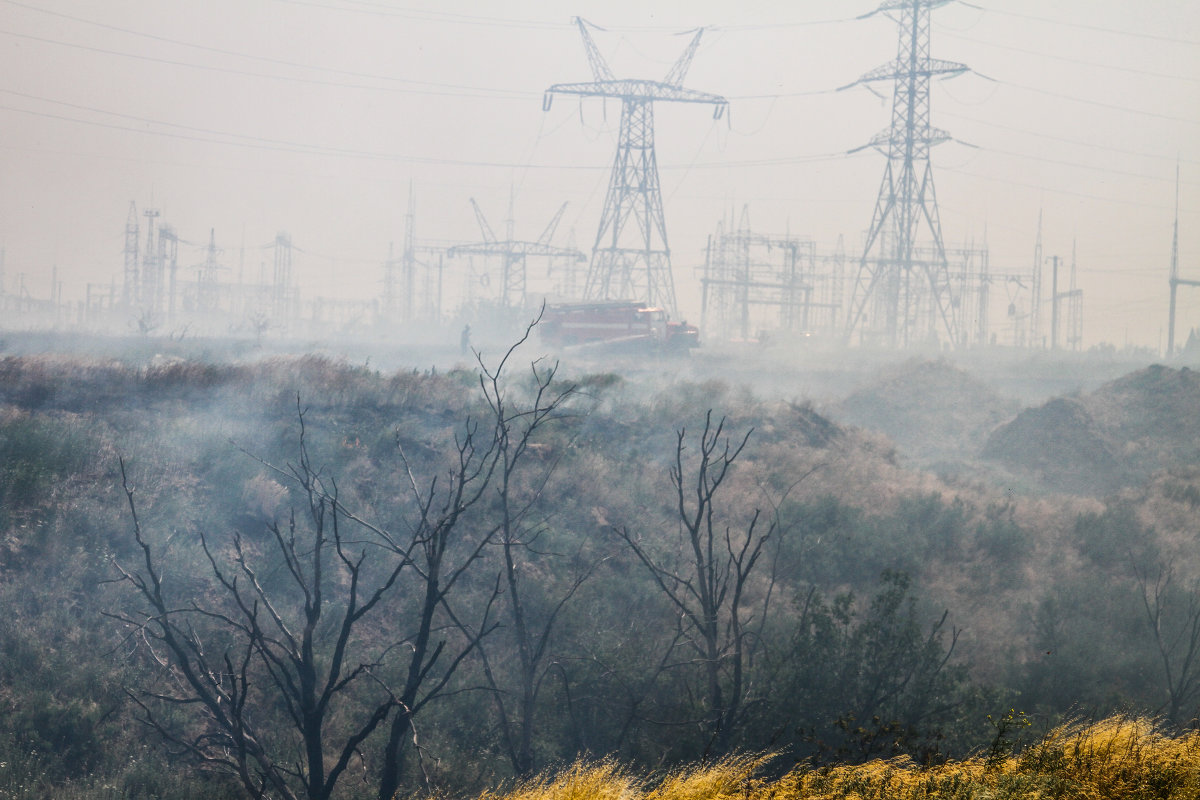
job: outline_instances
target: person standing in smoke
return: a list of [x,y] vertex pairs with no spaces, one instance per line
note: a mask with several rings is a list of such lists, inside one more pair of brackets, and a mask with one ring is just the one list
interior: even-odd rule
[[471,345],[470,332],[470,325],[466,324],[462,331],[460,339],[460,347],[462,355],[466,355],[469,353]]

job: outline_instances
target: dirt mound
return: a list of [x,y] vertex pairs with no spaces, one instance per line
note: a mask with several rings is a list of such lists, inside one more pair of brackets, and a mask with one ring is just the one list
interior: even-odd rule
[[909,361],[887,374],[878,382],[852,394],[832,410],[835,416],[847,423],[883,432],[905,453],[920,459],[933,460],[958,460],[978,454],[992,431],[1018,411],[1016,402],[1005,398],[983,382],[945,361],[933,361]]
[[1184,367],[1177,370],[1160,365],[1153,365],[1106,384],[1089,396],[1086,402],[1093,415],[1100,424],[1114,431],[1121,439],[1164,438],[1180,443],[1184,440],[1195,442],[1200,440],[1200,395],[1200,373]]
[[989,438],[983,452],[984,458],[997,461],[1016,472],[1030,474],[1044,488],[1054,491],[1082,494],[1107,493],[1117,488],[1124,477],[1116,448],[1094,419],[1085,405],[1076,398],[1055,398],[1040,407],[1024,411],[1010,422],[998,428]]
[[1177,371],[1157,364],[1122,377],[1076,399],[1058,397],[1037,408],[1028,409],[992,433],[982,454],[1016,472],[1032,475],[1048,490],[1102,495],[1125,485],[1146,480],[1154,471],[1174,465],[1200,463],[1200,374],[1186,368]]

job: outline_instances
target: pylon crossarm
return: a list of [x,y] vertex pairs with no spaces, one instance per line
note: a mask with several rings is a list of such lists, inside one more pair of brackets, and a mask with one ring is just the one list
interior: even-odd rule
[[931,9],[937,8],[955,1],[956,0],[885,0],[879,7],[872,11],[859,16],[858,19],[864,19],[879,13],[887,14],[895,11],[913,8],[915,6]]
[[931,77],[940,76],[955,77],[970,71],[969,67],[960,63],[937,59],[929,59],[922,63],[920,68],[915,70],[908,64],[898,65],[894,62],[882,65],[864,74],[856,81],[843,87],[839,87],[839,91],[862,84],[886,81],[909,80],[912,76],[921,77]]
[[548,245],[551,240],[558,225],[566,209],[568,203],[564,202],[560,207],[558,211],[547,226],[537,241],[539,244]]
[[[581,33],[591,70],[596,81],[613,81],[614,76],[586,28],[591,24],[579,17],[575,17],[575,21]],[[604,30],[593,25],[599,30]]]
[[700,103],[726,107],[729,101],[723,96],[672,85],[662,82],[639,79],[620,79],[611,81],[557,84],[547,88],[546,94],[566,94],[582,96],[609,97],[621,99]]
[[496,242],[497,240],[481,209],[473,197],[469,200],[474,212],[479,226],[486,242]]
[[[890,129],[879,133],[867,143],[846,152],[850,155],[869,148],[874,148],[885,155],[890,155],[889,148],[901,152],[907,142],[907,134],[898,135]],[[914,143],[929,148],[955,139],[947,132],[930,126],[927,133],[913,137]]]
[[574,249],[557,247],[538,242],[510,241],[500,242],[480,242],[453,246],[446,251],[450,257],[469,254],[474,255],[499,255],[523,257],[527,256],[544,257],[569,256],[578,260],[586,260],[586,256],[580,251]]
[[704,29],[699,27],[688,46],[665,77],[664,82],[675,87],[681,86],[695,54]]

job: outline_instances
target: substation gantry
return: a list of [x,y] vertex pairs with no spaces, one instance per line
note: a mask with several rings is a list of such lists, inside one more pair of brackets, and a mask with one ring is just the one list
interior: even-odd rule
[[529,256],[548,258],[572,258],[579,262],[586,261],[586,255],[575,249],[552,246],[550,242],[567,206],[565,201],[536,241],[522,241],[513,239],[513,223],[511,201],[505,241],[497,238],[476,201],[471,197],[470,202],[484,238],[482,242],[454,246],[447,251],[447,255],[452,258],[462,255],[475,255],[498,256],[502,257],[502,280],[500,300],[503,306],[521,308],[526,304],[526,260]]

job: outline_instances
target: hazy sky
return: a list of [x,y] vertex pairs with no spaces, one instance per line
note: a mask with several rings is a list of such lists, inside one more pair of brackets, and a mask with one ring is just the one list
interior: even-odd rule
[[[868,226],[885,160],[872,150],[846,155],[888,125],[890,101],[862,88],[834,91],[895,56],[897,28],[885,15],[854,19],[879,6],[877,0],[723,1],[713,0],[418,2],[414,0],[0,0],[0,239],[6,247],[6,290],[22,279],[32,295],[46,298],[55,266],[68,299],[82,297],[84,283],[118,281],[128,204],[158,208],[186,242],[180,264],[200,264],[211,227],[230,269],[258,270],[277,231],[289,230],[298,248],[296,267],[310,296],[319,282],[337,297],[376,292],[390,241],[401,244],[410,181],[416,198],[418,240],[460,242],[480,239],[468,198],[475,198],[499,233],[513,192],[517,238],[535,239],[564,200],[570,202],[555,241],[591,249],[614,148],[620,105],[561,96],[543,113],[542,91],[552,84],[592,78],[572,17],[577,14],[606,29],[592,34],[617,77],[662,78],[689,39],[678,32],[708,27],[685,85],[728,97],[731,113],[719,121],[703,106],[659,104],[656,109],[657,144],[679,297],[685,316],[699,316],[697,271],[708,232],[747,203],[755,231],[807,236],[831,252],[840,234],[853,254]],[[1181,0],[978,0],[949,4],[933,12],[933,55],[968,64],[974,71],[934,86],[933,123],[958,139],[936,148],[933,160],[946,244],[989,243],[993,273],[1026,275],[1031,269],[1039,209],[1044,210],[1044,251],[1068,259],[1077,240],[1079,284],[1085,293],[1084,342],[1164,343],[1176,163],[1181,164],[1180,247],[1182,276],[1200,279],[1200,4]],[[1200,324],[1200,288],[1181,290],[1181,331]]]

